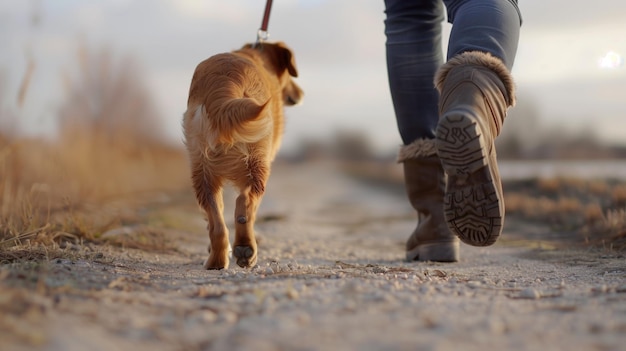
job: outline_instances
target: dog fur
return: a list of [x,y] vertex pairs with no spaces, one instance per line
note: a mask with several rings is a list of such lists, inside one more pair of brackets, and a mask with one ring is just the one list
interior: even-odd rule
[[298,75],[293,52],[283,43],[247,44],[237,51],[214,55],[198,65],[191,80],[187,109],[183,117],[183,130],[190,161],[192,181],[198,203],[207,214],[210,243],[208,260],[205,265],[206,270],[228,268],[230,245],[228,231],[223,216],[223,186],[229,181],[239,192],[235,207],[235,233],[233,255],[240,267],[253,267],[257,260],[257,245],[254,232],[256,212],[261,201],[270,172],[270,166],[280,146],[284,127],[283,106],[297,104],[302,100],[303,92],[293,80]]

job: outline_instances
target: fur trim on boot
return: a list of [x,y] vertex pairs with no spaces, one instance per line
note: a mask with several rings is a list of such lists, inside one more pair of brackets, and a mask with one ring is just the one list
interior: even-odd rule
[[434,139],[417,139],[410,144],[401,146],[399,150],[397,159],[397,163],[401,163],[409,159],[414,159],[432,156],[437,154],[436,144]]
[[508,69],[500,59],[494,56],[489,53],[477,51],[468,51],[455,56],[446,62],[436,73],[434,81],[435,86],[440,94],[445,80],[449,72],[456,67],[463,65],[475,65],[485,67],[491,70],[498,76],[505,86],[507,102],[509,106],[515,106],[515,86],[513,78]]

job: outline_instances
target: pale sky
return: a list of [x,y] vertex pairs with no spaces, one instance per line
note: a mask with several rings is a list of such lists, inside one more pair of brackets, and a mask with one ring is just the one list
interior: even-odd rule
[[[97,51],[106,47],[120,57],[130,56],[141,66],[173,142],[181,141],[180,120],[185,108],[189,83],[196,64],[214,54],[235,49],[255,39],[266,1],[257,0],[0,0],[0,71],[4,77],[4,106],[14,104],[19,82],[25,71],[27,54],[32,53],[36,67],[23,110],[17,110],[21,128],[32,134],[48,134],[54,129],[55,110],[62,96],[61,72],[71,71],[76,62],[76,48],[81,40]],[[400,143],[388,89],[385,60],[384,5],[382,0],[275,0],[269,26],[270,40],[283,40],[294,50],[300,75],[297,81],[305,92],[304,105],[286,109],[287,123],[283,152],[294,149],[303,138],[330,136],[338,128],[369,133],[379,149],[393,149]],[[626,69],[622,61],[626,52],[626,2],[622,0],[597,0],[591,7],[587,0],[521,0],[520,5],[524,19],[517,59],[513,71],[521,98],[531,99],[541,114],[540,127],[567,124],[568,129],[593,127],[597,134],[609,141],[626,142]],[[30,23],[34,8],[39,8],[40,22],[35,28]]]

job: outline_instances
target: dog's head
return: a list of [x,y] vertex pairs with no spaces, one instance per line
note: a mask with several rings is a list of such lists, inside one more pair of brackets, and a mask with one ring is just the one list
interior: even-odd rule
[[242,49],[250,49],[257,50],[261,55],[267,64],[273,69],[277,76],[281,85],[283,96],[284,105],[295,105],[301,102],[304,94],[302,90],[294,81],[291,77],[297,77],[298,74],[295,62],[295,58],[291,50],[282,42],[271,43],[264,42],[255,44],[246,44]]

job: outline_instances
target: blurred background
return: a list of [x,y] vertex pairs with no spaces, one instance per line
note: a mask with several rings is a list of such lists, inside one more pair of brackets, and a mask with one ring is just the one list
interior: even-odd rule
[[[145,131],[174,145],[181,145],[181,115],[185,109],[189,82],[196,64],[213,54],[234,49],[255,39],[265,4],[263,0],[154,0],[149,2],[133,0],[0,0],[0,104],[2,130],[21,135],[55,137],[67,118],[69,101],[79,99],[77,93],[96,95],[102,93],[93,80],[106,79],[117,94],[102,104],[111,109],[123,99],[138,100],[113,86],[124,87],[142,96],[136,113],[150,115],[152,123],[139,123]],[[626,24],[623,20],[626,3],[618,0],[600,0],[592,6],[583,0],[567,1],[520,1],[524,21],[514,73],[518,87],[518,105],[507,120],[500,153],[502,157],[532,158],[577,157],[624,156],[619,150],[626,145],[624,126],[626,74],[622,55],[626,55]],[[318,142],[329,143],[339,135],[364,138],[378,156],[396,152],[399,142],[386,77],[383,1],[278,0],[274,2],[269,28],[270,40],[283,40],[294,49],[300,72],[299,83],[306,92],[305,104],[286,111],[288,119],[282,155],[293,155]],[[98,111],[123,120],[137,118],[110,111]],[[102,107],[91,104],[88,108],[93,112]]]
[[[101,210],[118,200],[127,204],[146,194],[192,194],[182,140],[181,123],[192,73],[199,62],[214,54],[233,50],[256,39],[266,1],[258,0],[0,0],[0,243],[17,243],[45,232],[56,241],[69,235],[93,239],[105,230],[137,220],[125,216],[123,210]],[[497,147],[503,178],[512,179],[563,176],[626,179],[626,112],[625,23],[626,2],[620,0],[570,1],[520,1],[524,22],[514,72],[518,88],[518,105],[510,111]],[[385,72],[384,1],[315,0],[275,0],[269,24],[270,40],[284,41],[294,50],[300,75],[297,80],[305,92],[304,105],[286,109],[287,121],[281,161],[338,160],[343,172],[354,177],[402,188],[402,169],[394,160],[400,143]],[[509,212],[538,213],[553,222],[554,213],[569,213],[571,218],[582,218],[591,225],[601,219],[626,236],[626,186],[618,182],[557,182],[540,183],[536,195],[506,198]],[[594,195],[572,200],[570,194]],[[451,26],[444,24],[445,39]]]

